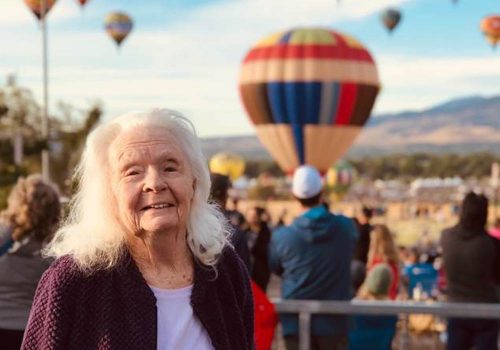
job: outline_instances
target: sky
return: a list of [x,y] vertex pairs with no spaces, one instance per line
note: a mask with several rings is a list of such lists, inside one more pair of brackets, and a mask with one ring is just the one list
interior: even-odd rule
[[[489,14],[500,14],[500,2],[491,0],[461,0],[455,5],[449,0],[343,0],[339,3],[333,0],[89,0],[83,11],[75,0],[58,0],[48,16],[49,36],[49,80],[50,108],[53,113],[59,100],[84,109],[97,99],[103,102],[105,120],[131,110],[165,107],[181,111],[191,119],[202,137],[252,134],[253,130],[240,101],[238,90],[238,76],[242,58],[257,41],[271,33],[299,26],[324,26],[352,35],[362,42],[376,60],[382,87],[374,108],[374,115],[409,110],[420,110],[451,99],[473,95],[500,95],[500,50],[493,51],[484,39],[479,29],[480,19]],[[37,22],[22,0],[0,0],[0,86],[4,85],[7,74],[16,74],[18,84],[32,90],[38,100],[42,103],[42,56],[41,33]],[[119,50],[103,29],[104,16],[115,9],[128,13],[134,19],[134,29]],[[404,18],[391,36],[380,24],[379,11],[391,6],[400,9]]]

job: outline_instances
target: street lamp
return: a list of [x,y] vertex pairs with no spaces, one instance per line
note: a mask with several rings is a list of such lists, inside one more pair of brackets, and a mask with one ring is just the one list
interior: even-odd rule
[[47,29],[46,16],[55,2],[57,0],[24,0],[25,2],[35,15],[39,19],[42,33],[42,43],[43,77],[43,104],[42,127],[42,136],[45,142],[45,145],[41,157],[42,176],[45,181],[50,181],[50,162],[48,146],[49,132],[48,109],[48,68],[47,45]]

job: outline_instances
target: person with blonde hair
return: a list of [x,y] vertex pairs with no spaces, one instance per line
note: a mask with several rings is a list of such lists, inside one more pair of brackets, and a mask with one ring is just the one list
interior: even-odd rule
[[224,217],[215,204],[209,202],[210,178],[207,164],[203,156],[199,140],[190,121],[179,113],[171,110],[154,110],[126,114],[99,126],[89,134],[77,173],[78,191],[72,201],[68,218],[46,250],[47,254],[58,259],[43,276],[38,287],[23,343],[22,349],[119,349],[164,350],[253,349],[253,307],[250,280],[245,266],[228,242],[228,227]]
[[374,226],[374,227],[371,233],[370,246],[369,245],[367,268],[368,273],[375,266],[380,263],[385,263],[390,266],[393,274],[392,282],[389,293],[389,297],[393,300],[396,299],[398,293],[399,279],[399,266],[397,250],[391,233],[389,229],[386,225],[378,224]]
[[0,257],[0,346],[3,350],[20,349],[31,306],[37,284],[43,273],[49,267],[51,260],[41,257],[41,250],[50,239],[54,233],[60,217],[60,208],[58,192],[55,187],[43,181],[39,175],[31,175],[25,178],[21,176],[8,195],[7,208],[0,213],[0,244],[3,248],[3,252]]

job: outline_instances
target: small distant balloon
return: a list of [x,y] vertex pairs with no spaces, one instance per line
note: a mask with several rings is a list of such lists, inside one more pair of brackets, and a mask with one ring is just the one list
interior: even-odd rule
[[83,8],[88,1],[89,0],[77,0],[77,1],[80,5],[82,8]]
[[[37,18],[39,20],[41,20],[43,15],[42,14],[42,0],[24,0],[25,3],[30,9]],[[47,15],[57,0],[45,0],[45,15]]]
[[354,180],[355,174],[355,169],[351,164],[346,161],[341,159],[333,166],[329,168],[326,174],[326,184],[331,187],[344,187],[347,189],[351,186]]
[[133,27],[133,23],[131,18],[126,14],[122,12],[112,12],[106,16],[105,21],[105,27],[106,31],[116,43],[118,47],[120,46],[123,41],[129,34]]
[[389,32],[390,33],[397,27],[401,20],[402,16],[401,12],[399,10],[392,8],[388,8],[381,13],[381,19],[383,23],[383,24]]
[[222,152],[216,154],[210,159],[209,166],[211,172],[216,173],[223,175],[229,176],[232,181],[236,180],[244,173],[245,167],[245,162],[242,157],[235,154]]
[[481,30],[485,36],[486,40],[491,44],[494,49],[500,41],[500,15],[491,15],[484,18],[481,22],[480,26]]

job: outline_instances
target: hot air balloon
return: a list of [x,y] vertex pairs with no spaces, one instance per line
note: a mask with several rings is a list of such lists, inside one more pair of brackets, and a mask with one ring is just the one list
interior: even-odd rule
[[324,174],[332,164],[346,153],[367,120],[379,90],[379,80],[376,66],[369,52],[356,40],[348,35],[322,28],[300,28],[274,34],[262,40],[248,52],[242,64],[239,89],[243,104],[251,120],[255,126],[258,137],[284,172],[291,174],[298,165],[309,164],[314,166]]
[[[42,18],[42,0],[24,0],[25,3],[39,20]],[[51,9],[57,0],[45,0],[45,14],[48,14]]]
[[394,8],[390,8],[385,10],[381,13],[381,19],[383,23],[383,24],[389,32],[390,33],[396,28],[400,21],[402,16],[400,11]]
[[492,15],[484,18],[481,22],[480,26],[482,31],[485,36],[487,41],[495,48],[500,41],[500,15]]
[[327,188],[335,201],[341,201],[348,192],[354,180],[356,174],[355,170],[351,164],[344,160],[339,160],[334,166],[330,167],[326,175],[326,182]]
[[112,38],[116,43],[118,47],[120,46],[123,41],[127,36],[132,29],[133,23],[130,17],[126,14],[122,12],[112,12],[106,16],[105,21],[105,28],[107,32]]
[[334,166],[330,167],[326,175],[326,184],[330,187],[341,186],[346,187],[350,187],[354,181],[355,173],[355,169],[351,164],[344,160],[339,160]]
[[245,164],[244,160],[240,156],[230,153],[221,152],[216,154],[210,159],[209,166],[211,172],[229,176],[232,181],[237,180],[243,173],[245,168]]
[[88,1],[89,0],[77,0],[77,1],[80,5],[82,8],[83,8]]

